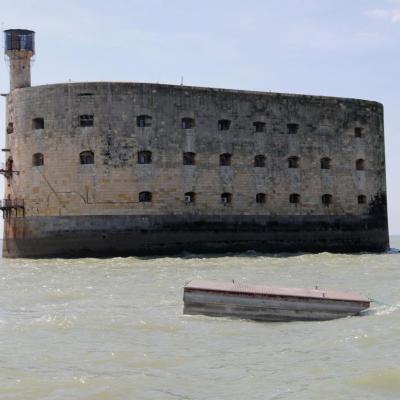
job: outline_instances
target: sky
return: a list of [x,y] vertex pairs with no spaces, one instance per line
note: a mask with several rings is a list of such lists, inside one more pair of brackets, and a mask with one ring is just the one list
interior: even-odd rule
[[[400,107],[400,0],[201,0],[70,0],[66,1],[42,0],[20,0],[16,2],[0,0],[0,22],[3,29],[20,28],[36,30],[36,54],[32,72],[32,85],[52,83],[88,81],[130,81],[181,84],[181,78],[186,85],[358,98],[382,102],[385,108],[386,163],[390,234],[400,234],[400,187],[398,183],[400,138],[398,134]],[[9,92],[8,65],[3,61],[0,65],[0,93]],[[3,98],[0,110],[0,141],[4,144],[5,124],[5,103]]]

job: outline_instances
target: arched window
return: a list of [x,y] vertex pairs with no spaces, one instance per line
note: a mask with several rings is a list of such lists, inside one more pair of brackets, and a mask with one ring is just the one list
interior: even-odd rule
[[138,115],[136,119],[137,123],[137,127],[150,127],[152,124],[152,117],[148,115]]
[[228,204],[232,202],[232,195],[233,194],[229,193],[226,192],[221,194],[221,202],[224,204]]
[[37,130],[44,129],[44,119],[42,118],[34,118],[32,121],[32,129]]
[[257,193],[256,196],[256,203],[266,203],[266,194],[264,193]]
[[192,118],[182,118],[181,123],[182,130],[183,129],[191,129],[195,127],[195,120]]
[[365,160],[363,159],[357,159],[356,162],[356,170],[365,170]]
[[320,160],[321,165],[321,169],[330,169],[331,167],[331,159],[326,157]]
[[296,193],[292,193],[294,194],[290,194],[289,198],[289,202],[292,204],[299,204],[300,202],[300,195]]
[[7,134],[10,134],[14,132],[14,127],[12,122],[9,122],[7,126]]
[[295,123],[291,123],[287,124],[287,133],[290,134],[296,134],[298,131],[299,125]]
[[231,121],[227,119],[222,119],[218,121],[218,130],[221,131],[226,131],[230,129]]
[[263,155],[256,155],[254,161],[254,166],[257,167],[265,167],[265,165],[266,157]]
[[265,132],[266,123],[265,122],[257,121],[253,123],[254,129],[255,127],[255,132]]
[[231,161],[232,155],[228,153],[225,153],[220,155],[220,166],[229,166],[231,165]]
[[300,161],[299,157],[293,156],[288,158],[288,167],[291,168],[299,168],[299,161]]
[[151,164],[152,162],[152,152],[150,151],[139,151],[138,154],[138,164]]
[[185,196],[185,202],[188,203],[193,203],[195,202],[196,194],[193,192],[187,192],[183,195]]
[[322,198],[322,204],[327,207],[332,204],[332,199],[333,199],[332,195],[328,194],[323,194],[321,200]]
[[42,153],[34,153],[32,159],[32,165],[35,166],[40,166],[44,165],[44,157]]
[[93,115],[89,115],[85,114],[86,115],[80,115],[79,118],[79,123],[81,127],[90,127],[94,126],[94,117]]
[[147,191],[144,191],[139,193],[139,202],[151,202],[152,200],[152,193]]
[[183,155],[183,165],[195,165],[195,153],[191,152],[184,152]]
[[83,165],[90,164],[94,164],[94,153],[91,151],[84,151],[80,153],[80,164],[85,164]]
[[354,135],[356,138],[360,138],[362,137],[363,129],[364,128],[359,127],[355,127],[354,130]]
[[365,204],[367,203],[367,199],[365,195],[359,195],[358,198],[358,204]]

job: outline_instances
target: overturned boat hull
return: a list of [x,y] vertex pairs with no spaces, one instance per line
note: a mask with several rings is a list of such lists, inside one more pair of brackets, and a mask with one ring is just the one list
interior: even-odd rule
[[228,282],[192,281],[184,286],[184,314],[198,315],[198,314],[221,317],[232,317],[263,321],[314,321],[329,320],[356,315],[369,308],[370,302],[368,298],[356,293],[329,291],[314,289],[304,289],[271,287],[260,285],[252,285]]

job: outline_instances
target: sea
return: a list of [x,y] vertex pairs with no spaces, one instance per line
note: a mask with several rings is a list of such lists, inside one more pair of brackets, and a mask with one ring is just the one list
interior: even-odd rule
[[[205,255],[184,253],[174,257],[138,257],[103,259],[54,259],[48,260],[0,259],[0,400],[47,400],[76,399],[99,400],[132,399],[147,400],[292,399],[299,400],[400,399],[400,252],[400,237],[392,236],[390,251],[380,254],[263,254],[251,251],[238,254]],[[347,290],[360,292],[375,300],[370,310],[361,316],[321,322],[295,322],[277,323],[183,315],[183,285],[192,279],[233,280],[242,282],[293,287]]]

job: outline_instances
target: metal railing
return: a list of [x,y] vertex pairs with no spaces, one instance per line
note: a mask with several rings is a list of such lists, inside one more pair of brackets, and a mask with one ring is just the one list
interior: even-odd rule
[[24,199],[20,199],[16,198],[14,199],[0,199],[0,209],[4,210],[7,209],[11,209],[24,208]]

